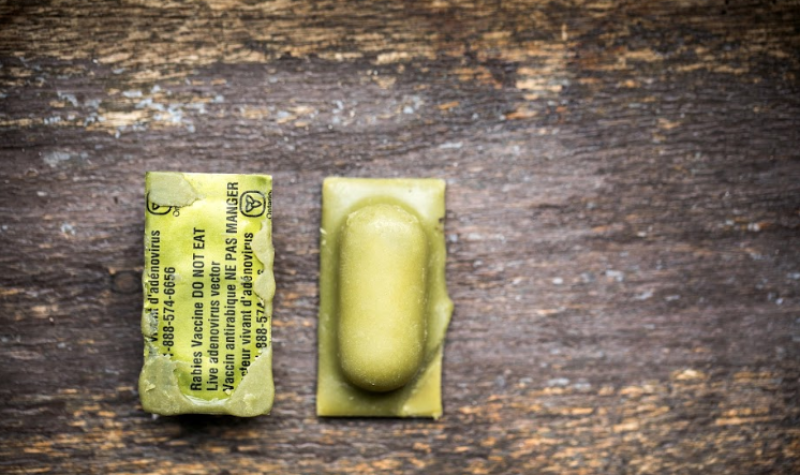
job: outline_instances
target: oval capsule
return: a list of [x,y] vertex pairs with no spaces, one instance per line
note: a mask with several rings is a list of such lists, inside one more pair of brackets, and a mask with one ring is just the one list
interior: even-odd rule
[[343,226],[340,244],[339,277],[339,313],[338,336],[340,365],[347,380],[363,389],[378,392],[390,391],[404,386],[416,375],[424,358],[427,334],[427,292],[428,246],[426,233],[416,217],[399,206],[387,204],[367,205],[350,214]]

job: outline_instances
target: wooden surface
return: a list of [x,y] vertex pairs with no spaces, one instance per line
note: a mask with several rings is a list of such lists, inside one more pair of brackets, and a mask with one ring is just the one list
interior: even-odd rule
[[[188,474],[316,473],[623,473],[798,473],[800,466],[800,8],[797,1],[414,1],[372,2],[320,1],[8,0],[0,3],[0,417],[0,473]],[[135,388],[143,350],[140,328],[144,174],[145,170],[273,173],[277,283],[274,329],[276,400],[272,416],[250,420],[196,416],[155,419],[141,410]],[[317,419],[314,414],[320,180],[326,176],[431,176],[447,178],[448,284],[456,308],[445,347],[443,419],[436,420]]]

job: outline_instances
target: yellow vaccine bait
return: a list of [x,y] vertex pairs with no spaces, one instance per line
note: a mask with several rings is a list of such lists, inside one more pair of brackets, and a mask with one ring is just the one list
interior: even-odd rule
[[341,367],[348,381],[365,390],[383,392],[401,388],[414,377],[423,361],[427,334],[427,274],[428,254],[427,237],[418,219],[397,205],[378,204],[364,207],[348,215],[341,234],[339,269],[339,310],[338,343]]
[[324,180],[321,239],[320,297],[317,414],[323,416],[438,417],[442,415],[441,378],[444,338],[454,307],[447,293],[445,278],[444,201],[445,183],[438,179],[355,179],[334,177]]
[[140,398],[145,411],[163,415],[192,413],[205,414],[225,414],[246,417],[269,413],[273,402],[271,330],[272,300],[275,289],[272,267],[274,255],[271,239],[271,177],[264,175],[242,175],[151,172],[146,175],[144,298],[142,328],[145,344],[144,363],[139,382]]

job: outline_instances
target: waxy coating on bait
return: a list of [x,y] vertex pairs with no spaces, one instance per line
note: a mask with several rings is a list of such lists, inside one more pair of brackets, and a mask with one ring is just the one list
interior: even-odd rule
[[324,181],[321,238],[321,252],[317,415],[325,416],[440,417],[442,413],[441,390],[441,369],[444,337],[454,307],[447,294],[445,279],[444,200],[445,182],[437,179],[367,179],[329,178]]

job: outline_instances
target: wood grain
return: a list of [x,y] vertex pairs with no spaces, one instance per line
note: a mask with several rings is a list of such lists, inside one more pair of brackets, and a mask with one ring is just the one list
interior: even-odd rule
[[[797,1],[610,2],[577,0],[478,2],[454,0],[395,2],[179,0],[33,1],[0,3],[0,321],[0,473],[192,474],[277,473],[798,473],[800,464],[800,14]],[[272,416],[250,420],[194,416],[155,419],[142,411],[134,388],[143,355],[138,323],[141,301],[143,179],[145,170],[273,173],[277,292],[274,324],[276,401]],[[328,176],[440,176],[447,180],[448,284],[456,308],[445,346],[444,417],[438,420],[317,419],[314,412],[320,180]]]

